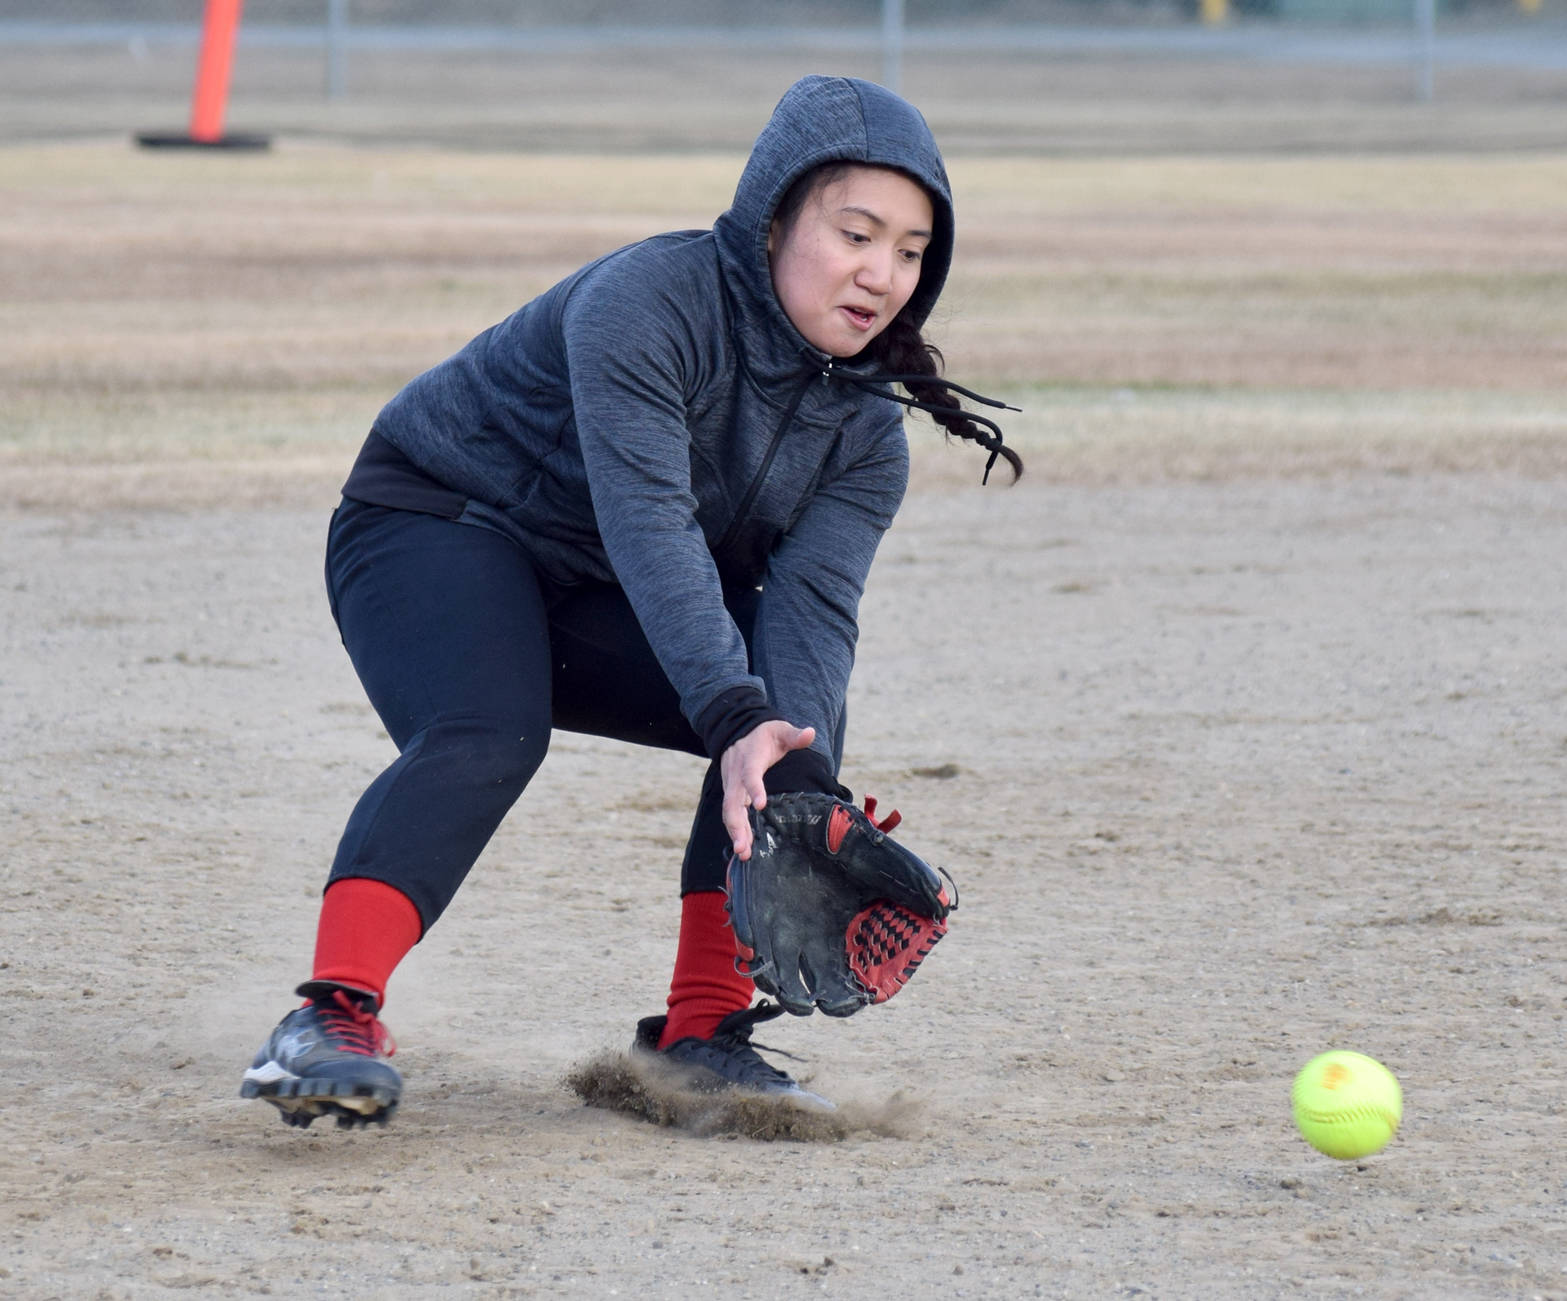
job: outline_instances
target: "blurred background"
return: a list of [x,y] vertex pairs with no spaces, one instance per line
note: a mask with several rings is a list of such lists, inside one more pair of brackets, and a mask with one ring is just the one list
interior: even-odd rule
[[[1039,152],[1555,146],[1567,138],[1560,113],[1567,96],[1567,0],[641,0],[448,0],[252,0],[245,5],[232,86],[232,125],[295,134],[524,149],[743,149],[781,88],[802,71],[853,72],[890,83],[925,107],[948,149]],[[0,10],[0,134],[12,140],[182,124],[204,9],[201,0],[9,0]]]
[[[865,1295],[874,1284],[912,1296],[1558,1297],[1562,1291],[1563,839],[1567,458],[1567,0],[905,0],[893,25],[882,1],[248,0],[232,68],[227,127],[269,137],[267,150],[139,149],[136,133],[186,128],[202,27],[201,0],[0,0],[0,545],[1,1077],[0,1172],[4,1296],[556,1296]],[[1016,488],[979,487],[982,456],[909,419],[915,485],[868,590],[849,766],[855,785],[904,800],[934,861],[961,864],[966,928],[908,1004],[800,1051],[870,1089],[895,1080],[933,1098],[930,1142],[697,1145],[586,1115],[554,1082],[596,1044],[620,1045],[673,948],[672,874],[684,840],[694,762],[566,737],[396,994],[419,1102],[384,1136],[293,1135],[234,1098],[236,1075],[308,952],[320,877],[348,807],[390,751],[338,645],[320,583],[327,515],[375,413],[405,382],[595,255],[663,230],[711,225],[779,94],[809,71],[894,80],[931,120],[958,196],[957,259],[931,324],[954,379],[1022,407],[1001,420],[1030,467]],[[1288,1123],[1288,1073],[1333,1042],[1385,1057],[1410,1087],[1409,1128],[1385,1163],[1310,1166]],[[732,1195],[759,1171],[777,1195],[762,1209]]]
[[[0,422],[0,480],[22,501],[72,501],[86,465],[102,466],[99,500],[143,493],[126,465],[158,464],[146,481],[168,494],[177,462],[196,496],[251,484],[270,501],[285,474],[326,498],[376,410],[401,384],[592,256],[660,230],[707,226],[726,204],[748,147],[786,86],[813,71],[894,82],[927,116],[946,155],[959,201],[959,256],[933,325],[955,379],[1000,393],[1027,410],[1006,422],[1039,476],[1218,475],[1359,467],[1560,467],[1567,411],[1567,0],[660,0],[656,3],[524,0],[250,0],[242,8],[225,128],[270,139],[264,153],[137,149],[138,132],[183,132],[189,119],[205,10],[201,0],[9,0],[0,11]],[[925,431],[912,444],[966,479],[970,465]],[[247,460],[247,473],[200,482],[223,457]]]

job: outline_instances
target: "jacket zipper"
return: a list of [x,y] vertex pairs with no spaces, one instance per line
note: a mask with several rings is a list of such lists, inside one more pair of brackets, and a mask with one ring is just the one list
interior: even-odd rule
[[734,542],[760,493],[787,430],[798,410],[808,389],[820,375],[824,375],[831,370],[832,360],[829,356],[822,368],[809,374],[796,389],[771,438],[758,471],[752,480],[728,528],[714,548],[714,554],[721,554]]

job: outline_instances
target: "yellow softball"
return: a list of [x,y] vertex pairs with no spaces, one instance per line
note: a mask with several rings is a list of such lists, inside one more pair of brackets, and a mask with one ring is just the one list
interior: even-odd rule
[[1336,1159],[1352,1160],[1378,1152],[1388,1144],[1398,1129],[1402,1115],[1402,1093],[1397,1080],[1387,1068],[1371,1057],[1351,1051],[1330,1051],[1313,1058],[1296,1076],[1292,1090],[1293,1117],[1301,1135],[1317,1150]]

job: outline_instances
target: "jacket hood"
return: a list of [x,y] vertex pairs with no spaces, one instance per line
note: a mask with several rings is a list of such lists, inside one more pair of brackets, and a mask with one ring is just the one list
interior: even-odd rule
[[714,230],[726,279],[750,320],[765,319],[774,338],[788,339],[794,356],[807,347],[774,294],[767,251],[769,228],[774,212],[793,183],[806,172],[829,161],[893,167],[912,176],[930,192],[934,210],[933,237],[923,256],[920,281],[903,314],[922,326],[942,291],[950,266],[955,233],[950,186],[936,142],[922,115],[910,103],[875,83],[857,79],[815,75],[799,80],[785,93],[755,143],[729,209],[716,220]]

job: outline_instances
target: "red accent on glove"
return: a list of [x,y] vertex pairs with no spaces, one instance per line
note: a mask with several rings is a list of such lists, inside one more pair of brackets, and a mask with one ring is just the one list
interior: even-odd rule
[[324,894],[319,920],[312,979],[330,981],[373,993],[384,1007],[386,986],[394,969],[422,936],[422,921],[414,902],[393,886],[370,878],[344,878],[333,883]]
[[725,892],[719,890],[694,892],[684,895],[676,961],[667,1002],[669,1013],[658,1047],[664,1048],[682,1038],[710,1039],[722,1019],[750,1006],[755,993],[753,981],[735,970],[736,941],[725,905]]
[[[841,805],[834,808],[830,815],[826,832],[826,842],[829,853],[838,853],[848,829],[853,825],[851,814]],[[877,803],[875,797],[867,795],[864,802],[864,814],[880,832],[888,833],[902,822],[902,816],[897,810],[893,810],[879,823],[875,818]]]
[[834,854],[838,853],[848,830],[853,825],[851,816],[842,805],[834,806],[829,816],[826,832],[826,844],[829,851]]
[[901,813],[895,809],[888,814],[886,818],[879,822],[875,819],[875,812],[879,804],[874,796],[866,795],[864,802],[864,811],[868,819],[883,833],[889,833],[902,822]]
[[935,945],[947,933],[948,923],[921,916],[889,900],[877,900],[856,915],[849,925],[846,938],[850,968],[875,1003],[885,1002],[909,980]]

